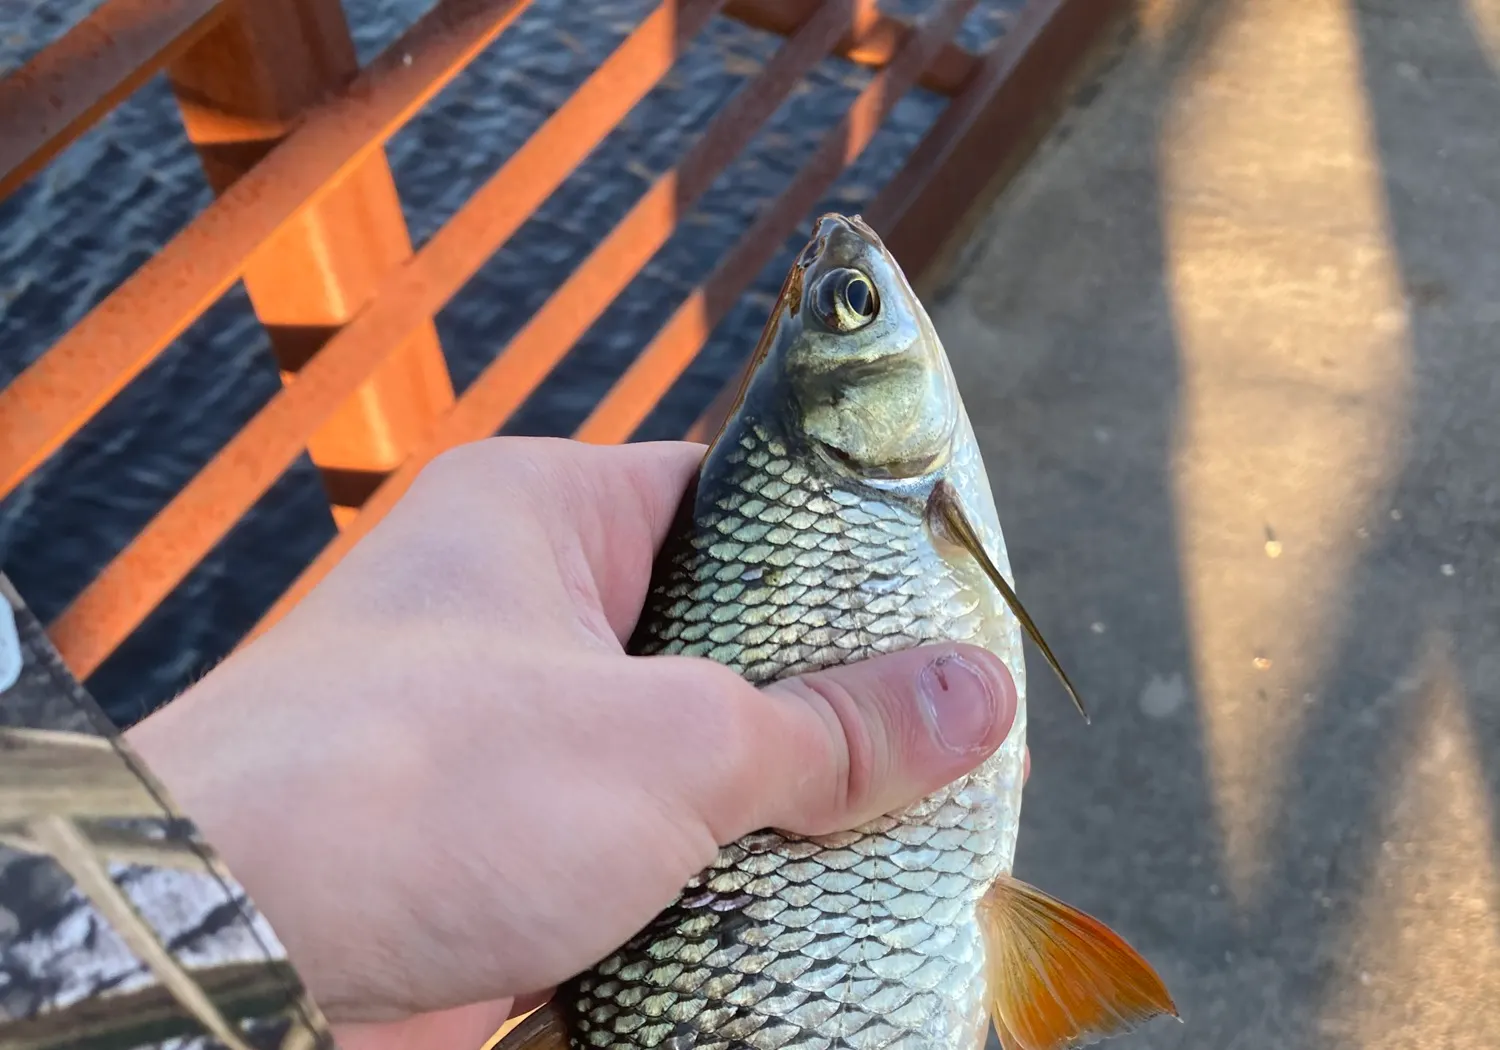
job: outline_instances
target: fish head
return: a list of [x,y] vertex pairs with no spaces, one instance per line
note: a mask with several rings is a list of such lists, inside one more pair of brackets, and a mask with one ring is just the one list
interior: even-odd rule
[[[933,324],[896,260],[872,228],[859,217],[828,213],[818,218],[808,242],[789,271],[754,354],[747,379],[723,429],[706,456],[699,477],[715,472],[730,454],[726,437],[753,423],[777,431],[793,453],[821,460],[826,474],[879,490],[880,497],[908,504],[920,502],[932,538],[949,554],[971,558],[1045,656],[1086,721],[1089,716],[1078,693],[986,546],[984,528],[998,541],[999,525],[953,372]],[[966,460],[969,476],[962,476],[956,465]]]
[[777,375],[781,406],[791,430],[835,470],[865,481],[912,481],[933,476],[950,459],[962,409],[956,382],[933,324],[900,267],[874,230],[859,217],[827,214],[819,218],[806,245],[788,275],[761,348],[762,365],[770,365]]

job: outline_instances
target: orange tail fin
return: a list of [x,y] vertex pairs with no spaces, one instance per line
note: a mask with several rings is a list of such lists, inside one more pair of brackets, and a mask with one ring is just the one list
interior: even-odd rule
[[1003,876],[989,889],[978,910],[986,946],[991,1015],[1006,1050],[1054,1050],[1082,1046],[1129,1031],[1157,1015],[1181,1018],[1162,980],[1141,956],[1105,924],[1010,876]]

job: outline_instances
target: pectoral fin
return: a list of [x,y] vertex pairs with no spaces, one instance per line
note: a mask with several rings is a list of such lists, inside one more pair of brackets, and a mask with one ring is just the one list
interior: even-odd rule
[[979,916],[984,938],[991,1016],[1006,1050],[1054,1050],[1082,1046],[1130,1031],[1158,1015],[1181,1019],[1168,991],[1150,964],[1106,925],[1014,878],[1001,876],[980,902]]
[[1090,722],[1090,717],[1077,691],[1013,589],[990,558],[964,510],[956,490],[947,480],[939,480],[929,500],[927,512],[930,525],[953,542],[961,546],[977,561],[1059,678],[1086,723]]

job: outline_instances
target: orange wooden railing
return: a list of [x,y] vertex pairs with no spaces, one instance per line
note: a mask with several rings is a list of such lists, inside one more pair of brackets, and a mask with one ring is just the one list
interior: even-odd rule
[[[15,189],[150,76],[166,72],[217,199],[0,393],[0,499],[43,463],[237,281],[243,281],[283,370],[284,386],[49,626],[73,671],[87,677],[136,628],[305,449],[319,467],[341,532],[266,615],[257,632],[281,616],[391,507],[425,463],[447,447],[495,434],[669,238],[680,220],[816,63],[835,53],[878,71],[800,170],[670,317],[576,432],[580,440],[625,441],[696,356],[718,322],[848,165],[858,157],[899,98],[916,85],[950,97],[946,110],[865,213],[919,283],[930,278],[975,211],[1035,139],[1083,61],[1127,6],[1124,0],[1034,0],[991,51],[973,55],[950,40],[975,0],[943,0],[918,26],[881,14],[873,0],[664,0],[426,244],[413,253],[382,147],[391,136],[522,13],[529,0],[442,0],[363,70],[357,64],[339,0],[106,0],[90,16],[0,83],[0,197]],[[787,39],[771,61],[723,109],[674,168],[662,175],[456,400],[431,319],[669,70],[684,45],[720,11]],[[726,404],[722,394],[692,431],[705,436]]]

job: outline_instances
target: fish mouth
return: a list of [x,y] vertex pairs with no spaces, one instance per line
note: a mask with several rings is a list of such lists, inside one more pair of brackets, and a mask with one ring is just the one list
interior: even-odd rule
[[835,228],[857,237],[872,248],[884,248],[883,243],[877,234],[860,215],[847,216],[836,212],[828,212],[820,216],[814,224],[812,236],[814,240],[819,236],[832,233]]
[[854,265],[856,260],[885,255],[886,249],[878,234],[858,215],[849,216],[831,212],[820,216],[814,225],[811,237],[803,258],[805,268],[809,268],[820,259],[825,260],[825,266]]
[[821,441],[814,441],[815,451],[842,471],[866,480],[909,481],[927,476],[938,470],[948,460],[948,452],[944,450],[928,456],[910,458],[883,464],[869,464],[860,462],[839,448]]

